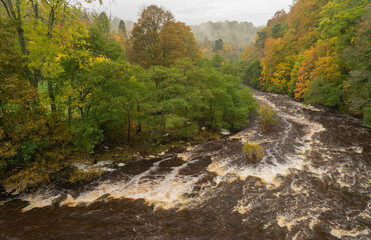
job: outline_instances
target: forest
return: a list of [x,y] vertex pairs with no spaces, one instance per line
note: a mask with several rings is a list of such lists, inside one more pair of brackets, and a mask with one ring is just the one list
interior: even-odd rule
[[118,30],[110,30],[110,20],[105,13],[90,13],[85,11],[79,1],[52,0],[48,1],[25,1],[1,0],[0,15],[0,158],[0,182],[8,189],[31,190],[50,181],[71,182],[89,180],[95,173],[87,173],[73,165],[77,162],[90,161],[92,155],[103,146],[112,145],[135,151],[150,153],[163,144],[196,138],[206,138],[223,129],[239,129],[247,124],[249,114],[255,111],[257,104],[250,90],[241,84],[243,64],[239,62],[233,63],[218,55],[213,58],[203,58],[190,27],[182,22],[176,21],[172,13],[161,7],[151,5],[144,8],[138,20],[133,26],[131,32],[127,32],[124,20],[119,20]]
[[363,117],[365,125],[371,126],[371,83],[370,79],[371,73],[370,55],[371,37],[371,6],[368,0],[296,0],[288,13],[283,10],[277,12],[257,34],[257,39],[253,45],[246,47],[242,57],[248,64],[244,79],[250,85],[265,91],[288,94],[293,97],[308,104],[314,104],[323,105],[347,113]]

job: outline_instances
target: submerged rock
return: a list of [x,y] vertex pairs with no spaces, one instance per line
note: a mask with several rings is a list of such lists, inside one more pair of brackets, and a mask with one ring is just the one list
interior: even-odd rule
[[181,196],[184,198],[189,198],[189,194],[187,193],[183,193]]
[[9,201],[4,204],[0,209],[4,207],[4,208],[14,210],[21,210],[28,206],[29,205],[31,204],[27,201],[24,201],[20,199],[15,199],[10,201]]
[[201,188],[200,186],[196,186],[193,188],[193,192],[198,192],[202,189]]
[[59,207],[68,203],[69,202],[75,201],[74,200],[74,198],[69,194],[66,193],[61,196],[57,198],[52,201],[52,206],[55,207]]
[[228,173],[222,177],[222,181],[225,182],[230,183],[238,179],[238,176],[236,174],[230,173]]
[[86,207],[88,204],[85,202],[78,202],[76,205],[76,207]]
[[97,198],[95,201],[106,201],[114,198],[112,196],[110,193],[107,193]]
[[189,194],[188,197],[191,198],[195,198],[199,196],[199,192],[193,192]]

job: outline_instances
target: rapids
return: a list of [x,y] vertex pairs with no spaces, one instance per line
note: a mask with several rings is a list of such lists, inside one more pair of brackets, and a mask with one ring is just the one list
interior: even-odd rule
[[[180,150],[175,149],[148,159],[138,159],[125,166],[110,161],[99,163],[107,170],[100,179],[75,189],[42,190],[33,194],[22,194],[13,199],[0,202],[0,239],[265,239],[371,239],[371,193],[370,188],[371,130],[365,127],[355,118],[296,102],[285,96],[254,91],[255,97],[262,103],[267,104],[277,111],[280,119],[279,125],[269,135],[263,135],[257,126],[256,119],[252,118],[247,128],[235,134],[226,136],[218,141],[210,141]],[[265,156],[260,164],[249,166],[244,163],[241,146],[248,141],[258,142],[265,148]]]

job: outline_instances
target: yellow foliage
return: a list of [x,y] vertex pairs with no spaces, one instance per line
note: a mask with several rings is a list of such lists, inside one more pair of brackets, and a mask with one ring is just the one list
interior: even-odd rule
[[242,149],[244,155],[246,159],[246,163],[255,163],[263,158],[264,158],[264,148],[260,145],[254,142],[250,142],[250,143],[245,144]]

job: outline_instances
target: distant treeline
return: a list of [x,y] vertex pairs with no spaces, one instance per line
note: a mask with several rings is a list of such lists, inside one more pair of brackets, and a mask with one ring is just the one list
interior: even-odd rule
[[291,8],[290,12],[278,11],[265,27],[259,31],[255,43],[245,49],[243,57],[249,64],[245,78],[248,83],[263,90],[282,93],[287,93],[310,104],[320,104],[340,110],[364,116],[364,123],[371,126],[371,65],[370,61],[371,37],[371,6],[368,0],[297,0]]
[[197,41],[201,46],[202,53],[207,56],[211,56],[215,51],[215,41],[221,39],[224,44],[224,48],[219,53],[230,59],[239,59],[245,47],[253,43],[256,37],[257,31],[260,29],[256,27],[250,22],[239,22],[235,21],[213,22],[210,21],[205,23],[191,26],[193,32]]

